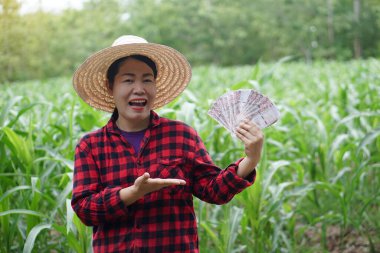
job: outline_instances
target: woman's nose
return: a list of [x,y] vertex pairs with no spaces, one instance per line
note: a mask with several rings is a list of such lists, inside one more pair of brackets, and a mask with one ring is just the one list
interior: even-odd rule
[[144,90],[143,83],[139,81],[135,83],[133,92],[137,94],[142,94],[140,93],[144,94],[145,92],[145,88]]

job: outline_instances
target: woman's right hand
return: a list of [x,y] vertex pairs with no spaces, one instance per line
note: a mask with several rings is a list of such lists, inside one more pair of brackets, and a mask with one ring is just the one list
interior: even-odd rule
[[180,179],[170,178],[166,179],[158,178],[150,178],[150,174],[146,172],[141,176],[137,178],[132,186],[124,188],[119,192],[121,200],[128,206],[144,196],[144,195],[161,189],[168,186],[175,185],[185,185],[187,181]]

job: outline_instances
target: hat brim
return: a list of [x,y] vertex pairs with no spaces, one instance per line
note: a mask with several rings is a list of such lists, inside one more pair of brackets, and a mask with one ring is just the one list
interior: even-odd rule
[[176,98],[186,87],[190,81],[191,77],[191,66],[183,55],[173,48],[159,44],[151,43],[136,43],[134,44],[128,44],[109,47],[99,51],[90,56],[86,60],[75,72],[73,78],[73,85],[77,93],[86,103],[95,108],[108,112],[113,112],[115,108],[114,99],[108,88],[106,75],[108,69],[112,63],[118,59],[131,55],[143,55],[155,62],[157,69],[157,76],[156,80],[157,92],[155,100],[152,109],[156,109],[167,104]]

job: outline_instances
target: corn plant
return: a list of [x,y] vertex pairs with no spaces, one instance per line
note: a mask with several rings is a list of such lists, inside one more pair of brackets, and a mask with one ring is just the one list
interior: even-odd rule
[[[231,89],[253,88],[270,97],[280,109],[281,119],[275,125],[264,130],[265,142],[262,158],[258,166],[255,184],[238,195],[228,204],[221,206],[211,205],[195,199],[201,252],[327,252],[335,250],[343,251],[347,245],[354,245],[358,251],[371,252],[380,252],[380,212],[379,208],[380,192],[379,188],[380,148],[380,62],[375,59],[342,63],[336,62],[317,62],[312,65],[297,63],[287,57],[274,64],[259,63],[254,66],[228,67],[206,66],[194,68],[193,78],[187,90],[173,102],[158,111],[161,116],[182,120],[196,129],[207,147],[216,164],[223,168],[244,156],[242,144],[207,115],[208,108],[216,98]],[[54,79],[0,85],[0,252],[91,252],[91,228],[83,225],[70,207],[74,149],[78,140],[84,133],[103,126],[110,116],[93,109],[79,99],[72,88],[70,78],[63,77]],[[353,239],[363,242],[356,246]]]

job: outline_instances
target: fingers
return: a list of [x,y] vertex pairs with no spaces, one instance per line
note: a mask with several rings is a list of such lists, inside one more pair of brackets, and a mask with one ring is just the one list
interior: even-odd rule
[[185,185],[186,181],[181,179],[171,178],[166,179],[158,178],[150,178],[150,174],[146,172],[141,176],[136,179],[134,185],[138,193],[144,195],[148,193],[156,191],[161,189],[162,188],[175,185]]
[[150,174],[147,172],[144,173],[144,174],[136,179],[135,184],[140,186],[141,185],[146,184],[154,186],[163,186],[178,185],[185,185],[186,183],[186,181],[181,179],[170,178],[166,179],[158,178],[150,178]]
[[263,134],[260,128],[254,123],[250,121],[246,120],[244,121],[242,121],[236,129],[236,133],[237,137],[243,141],[245,143],[248,141],[254,141],[259,140],[263,138]]
[[170,178],[166,179],[158,178],[152,178],[148,180],[147,183],[152,184],[164,186],[177,185],[185,185],[186,183],[186,181],[181,179]]
[[251,121],[246,119],[247,120],[244,120],[240,123],[238,128],[240,128],[252,133],[259,131],[261,131],[261,130],[255,123]]
[[147,182],[147,181],[150,177],[150,174],[146,172],[145,173],[136,179],[135,182],[136,185],[140,185]]

